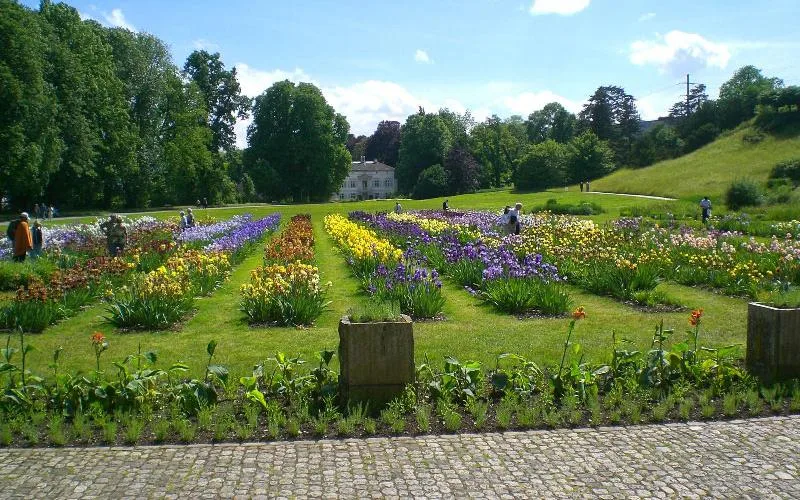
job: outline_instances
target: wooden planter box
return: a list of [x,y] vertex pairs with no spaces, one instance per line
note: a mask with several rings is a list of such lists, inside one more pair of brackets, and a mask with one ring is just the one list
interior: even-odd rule
[[380,408],[403,392],[406,385],[414,381],[415,374],[413,324],[410,317],[402,315],[400,320],[393,322],[361,323],[351,323],[347,315],[341,319],[338,329],[340,342],[339,347],[340,374],[339,382],[343,400],[349,403],[367,403],[372,410]]
[[748,319],[746,364],[748,371],[757,376],[765,383],[800,377],[800,309],[780,309],[759,303],[749,303],[748,308]]

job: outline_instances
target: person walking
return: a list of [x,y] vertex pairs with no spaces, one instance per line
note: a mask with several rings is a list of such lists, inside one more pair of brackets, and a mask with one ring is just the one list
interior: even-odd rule
[[29,216],[27,212],[21,212],[19,220],[14,231],[13,261],[18,262],[24,262],[28,250],[32,250],[33,246],[30,229],[28,224]]
[[32,249],[30,253],[31,258],[35,259],[41,256],[44,242],[44,238],[41,223],[39,220],[36,220],[33,225],[31,231],[32,245]]
[[521,224],[520,220],[522,213],[522,203],[516,203],[514,208],[509,211],[509,225],[512,232],[516,235],[520,234],[521,230]]
[[587,179],[585,182],[585,191],[588,192],[590,191],[590,181]]
[[704,196],[700,202],[701,214],[703,224],[706,224],[710,216],[712,206],[710,201],[708,197]]
[[582,181],[580,181],[580,192],[583,192],[584,190],[584,182]]

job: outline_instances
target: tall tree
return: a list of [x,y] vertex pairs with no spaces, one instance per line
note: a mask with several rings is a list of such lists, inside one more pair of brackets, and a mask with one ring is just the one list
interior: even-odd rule
[[627,94],[623,88],[615,86],[601,86],[596,90],[580,113],[579,118],[584,130],[590,130],[601,140],[607,141],[613,150],[618,163],[629,164],[633,144],[640,130],[640,119],[633,96]]
[[742,122],[751,118],[755,115],[755,108],[760,94],[783,87],[783,80],[773,77],[765,77],[759,69],[751,65],[747,65],[737,70],[732,77],[721,86],[717,103],[719,109],[721,129],[733,128]]
[[568,111],[560,103],[552,102],[547,104],[540,110],[535,111],[529,115],[526,125],[527,138],[531,142],[536,143],[540,143],[550,139],[560,143],[567,143],[574,137],[576,125],[576,119],[574,115]]
[[35,13],[10,0],[0,0],[0,59],[0,198],[7,196],[15,208],[27,207],[40,200],[52,174],[57,170],[62,146],[55,118],[57,112],[55,95],[45,79],[45,56],[47,49],[46,31]]
[[469,131],[474,127],[475,121],[468,109],[462,114],[452,111],[447,108],[441,108],[437,114],[442,120],[449,131],[454,145],[467,145]]
[[211,146],[213,151],[223,150],[228,151],[235,146],[235,134],[234,127],[237,119],[248,119],[251,106],[250,98],[241,94],[241,88],[236,76],[236,68],[226,70],[219,53],[211,54],[204,50],[196,50],[190,54],[184,66],[184,71],[189,78],[196,83],[204,99],[208,115],[208,124],[212,131],[212,139]]
[[567,166],[568,180],[574,183],[599,178],[611,172],[615,169],[613,152],[606,141],[601,140],[591,131],[585,131],[570,142],[567,148]]
[[527,146],[517,161],[513,179],[515,188],[521,190],[541,190],[564,185],[567,175],[567,156],[568,146],[550,139],[543,142]]
[[447,155],[443,167],[447,175],[448,194],[454,194],[471,193],[477,190],[479,186],[480,166],[465,145],[454,145]]
[[678,118],[687,117],[697,112],[702,104],[708,100],[708,96],[706,92],[706,88],[705,84],[699,84],[691,89],[689,93],[689,99],[676,102],[671,106],[669,116],[672,118]]
[[365,135],[355,136],[352,134],[348,134],[345,146],[350,153],[353,161],[359,161],[362,156],[365,156],[366,149],[368,144],[368,139]]
[[378,125],[376,131],[368,138],[365,155],[370,159],[376,159],[382,163],[395,167],[397,164],[399,153],[401,124],[397,121],[381,121]]
[[425,113],[424,109],[420,108],[419,112],[408,117],[401,130],[401,139],[398,163],[395,172],[400,192],[411,193],[422,170],[434,165],[441,165],[452,144],[452,136],[444,121],[436,114]]
[[[349,171],[351,158],[345,146],[348,130],[347,120],[328,104],[319,89],[311,83],[294,84],[288,80],[276,83],[255,99],[253,122],[248,129],[248,147],[245,160],[257,170],[252,176],[258,190],[266,195],[290,196],[296,201],[325,200],[340,187]],[[268,186],[277,179],[280,186]]]
[[500,187],[510,182],[514,162],[524,142],[525,132],[523,123],[507,123],[496,116],[492,116],[472,129],[470,137],[470,149],[473,155],[483,167],[483,173],[481,187]]

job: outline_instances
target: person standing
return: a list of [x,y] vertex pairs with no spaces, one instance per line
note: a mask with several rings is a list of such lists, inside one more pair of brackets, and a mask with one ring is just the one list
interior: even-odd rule
[[49,220],[52,221],[53,219],[55,210],[53,205],[50,205],[48,211]]
[[396,204],[394,208],[394,212],[399,215],[402,211],[402,207],[400,203],[398,202],[396,202]]
[[580,181],[580,192],[583,192],[584,188],[584,182],[582,181]]
[[509,223],[510,229],[512,228],[514,234],[516,235],[520,234],[521,230],[521,223],[520,219],[522,214],[522,203],[516,203],[514,208],[509,211]]
[[204,197],[203,200],[203,206],[204,210],[208,208],[208,202],[206,197]]
[[104,230],[106,234],[108,251],[111,257],[115,257],[121,254],[124,250],[127,238],[127,229],[123,226],[121,217],[117,215],[111,215],[108,220],[99,226]]
[[443,211],[446,212],[449,210],[449,199],[447,199],[443,202],[442,207]]
[[22,212],[14,233],[13,262],[24,262],[28,250],[33,248],[32,240],[28,222],[29,216],[27,212]]
[[186,216],[184,211],[180,211],[180,230],[183,231],[187,229],[188,225]]
[[587,179],[585,182],[585,191],[588,192],[590,191],[590,181]]
[[33,209],[34,216],[37,218],[41,218],[40,213],[40,207],[38,203],[35,203]]
[[191,207],[187,208],[186,221],[186,227],[189,228],[194,227],[196,224],[192,209]]
[[700,203],[702,222],[706,224],[710,216],[712,206],[710,201],[708,197],[704,196]]
[[40,257],[43,249],[44,238],[41,224],[39,220],[36,220],[33,225],[31,230],[32,244],[32,249],[30,253],[32,259]]

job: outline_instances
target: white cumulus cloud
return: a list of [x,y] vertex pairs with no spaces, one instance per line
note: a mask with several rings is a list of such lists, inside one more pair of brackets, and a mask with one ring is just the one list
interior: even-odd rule
[[631,43],[630,61],[637,65],[656,65],[660,71],[667,73],[680,74],[693,71],[703,67],[717,67],[723,69],[727,66],[731,56],[730,48],[727,44],[713,42],[698,34],[673,30],[663,36],[658,36],[656,40],[641,40]]
[[125,17],[121,9],[115,8],[110,13],[104,13],[103,15],[106,22],[111,26],[115,27],[119,27],[133,31],[137,31],[137,29],[125,19]]
[[585,9],[589,6],[591,0],[534,0],[529,10],[530,14],[537,15],[553,14],[564,15],[573,15]]
[[417,49],[414,55],[414,60],[417,62],[427,64],[433,63],[429,56],[427,52],[421,49]]
[[642,22],[652,20],[657,15],[653,12],[649,12],[641,15],[638,19],[639,22]]

